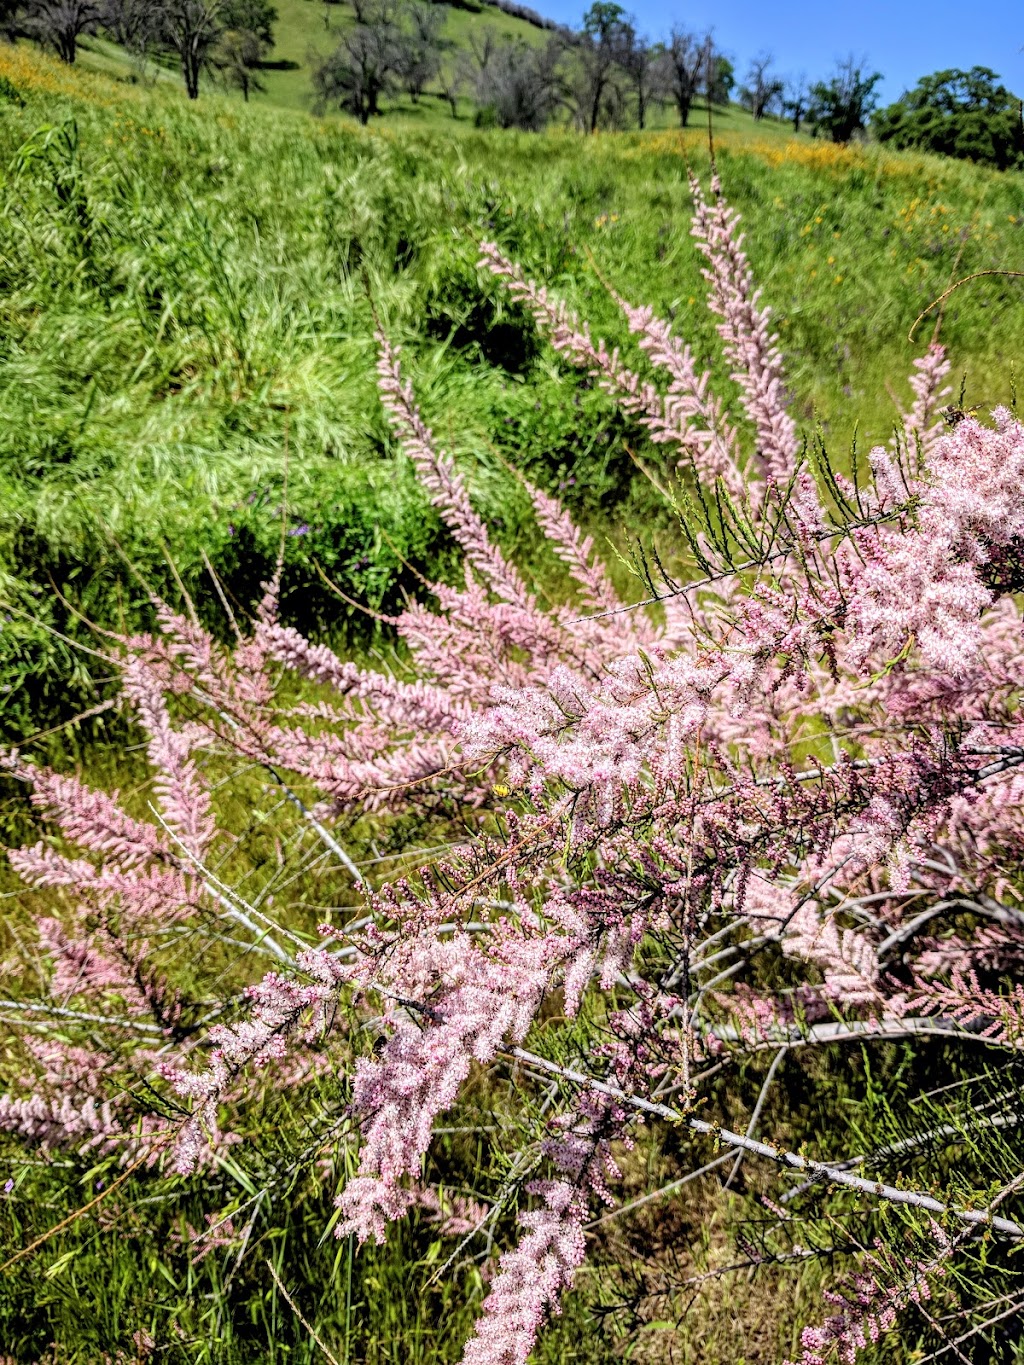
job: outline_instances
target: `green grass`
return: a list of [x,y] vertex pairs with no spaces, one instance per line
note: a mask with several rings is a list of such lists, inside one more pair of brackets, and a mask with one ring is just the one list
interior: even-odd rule
[[[286,605],[304,629],[365,639],[367,623],[323,587],[319,564],[357,601],[388,610],[442,563],[447,540],[388,438],[374,393],[371,300],[401,341],[428,415],[468,466],[481,505],[513,549],[532,540],[523,500],[497,455],[564,494],[578,517],[619,540],[641,525],[670,559],[677,545],[666,510],[635,470],[624,447],[639,437],[584,380],[555,361],[523,315],[475,268],[477,238],[491,235],[617,341],[625,330],[596,273],[670,317],[708,363],[723,371],[689,230],[688,167],[707,172],[706,134],[524,135],[476,131],[464,121],[418,127],[394,115],[367,129],[211,93],[192,106],[173,82],[134,88],[43,58],[26,45],[0,47],[0,69],[23,96],[0,104],[0,289],[0,551],[8,604],[80,638],[84,628],[62,598],[102,625],[131,626],[141,592],[125,558],[162,591],[175,591],[167,559],[206,601],[206,554],[244,608],[254,597],[279,544],[286,458],[291,536]],[[809,435],[819,424],[840,461],[856,430],[861,447],[887,438],[910,366],[929,334],[906,340],[913,318],[960,271],[1020,266],[1024,203],[1023,179],[934,158],[789,140],[732,112],[719,121],[718,160],[729,196],[744,213],[751,258],[778,320],[798,417]],[[1006,340],[1024,331],[1024,294],[1013,280],[987,279],[953,296],[942,331],[972,403],[1009,399],[1014,355]],[[90,661],[15,615],[0,638],[7,734],[90,699]]]
[[[689,227],[688,167],[708,173],[705,131],[581,136],[495,134],[398,106],[370,130],[300,112],[306,74],[285,70],[262,104],[211,91],[189,106],[173,73],[132,87],[120,54],[94,45],[74,72],[24,46],[0,46],[0,69],[24,102],[0,98],[0,568],[7,614],[0,637],[4,737],[14,741],[108,695],[107,668],[51,632],[95,646],[90,626],[135,629],[147,611],[137,575],[174,596],[174,567],[208,619],[220,619],[204,556],[243,609],[251,603],[289,528],[285,598],[288,620],[359,649],[390,646],[322,584],[321,567],[358,602],[390,610],[427,575],[452,568],[451,545],[386,432],[374,391],[371,302],[400,341],[428,417],[467,470],[477,504],[527,569],[543,577],[530,520],[505,459],[564,496],[588,527],[617,541],[653,538],[667,561],[681,550],[669,516],[627,456],[640,437],[587,382],[561,364],[475,265],[477,239],[492,236],[618,342],[628,339],[597,275],[664,312],[724,379]],[[132,1350],[131,1333],[152,1331],[167,1361],[304,1361],[318,1358],[265,1268],[268,1256],[341,1360],[431,1362],[453,1359],[484,1290],[471,1269],[430,1288],[440,1254],[432,1228],[416,1221],[386,1248],[349,1261],[349,1245],[321,1239],[338,1171],[283,1185],[255,1225],[250,1251],[235,1271],[239,1241],[192,1265],[182,1242],[189,1228],[239,1205],[280,1152],[274,1125],[240,1166],[157,1193],[142,1177],[14,1268],[0,1293],[0,1346],[17,1360],[36,1360],[56,1340],[55,1360],[83,1365]],[[1022,264],[1024,180],[933,158],[833,149],[731,110],[715,114],[719,164],[728,194],[744,213],[752,262],[777,315],[802,430],[821,428],[840,462],[856,430],[861,447],[886,438],[919,341],[906,340],[913,317],[958,272]],[[669,1333],[646,1302],[634,1357],[735,1365],[740,1337],[750,1365],[796,1351],[795,1322],[821,1315],[820,1271],[799,1269],[713,1286],[700,1313]],[[1024,324],[1024,290],[993,278],[953,296],[942,328],[970,402],[1007,401]],[[633,1252],[657,1245],[665,1266],[700,1228],[706,1255],[732,1246],[743,1201],[718,1205],[698,1186],[683,1204],[607,1236],[599,1255],[620,1269],[623,1298]],[[27,1166],[10,1147],[20,1180],[15,1198],[0,1203],[0,1242],[10,1252],[82,1206],[113,1166]],[[587,1276],[537,1357],[545,1363],[621,1359],[623,1310],[603,1320],[597,1283]],[[863,1114],[872,1090],[857,1053],[833,1066],[828,1100],[844,1113]],[[671,1146],[639,1151],[626,1190],[688,1157]],[[441,1150],[439,1173],[474,1187],[483,1159],[455,1146]],[[127,781],[124,755],[87,745],[85,759],[103,781]],[[908,1055],[891,1046],[875,1055],[880,1087],[904,1073]],[[759,1076],[745,1076],[731,1098],[739,1116],[756,1096]],[[315,0],[290,0],[285,9],[322,26]],[[790,1095],[811,1095],[807,1075],[794,1064]],[[62,762],[73,756],[66,731],[53,742]],[[677,1271],[699,1274],[704,1262],[684,1259]],[[324,1112],[339,1099],[325,1081]]]

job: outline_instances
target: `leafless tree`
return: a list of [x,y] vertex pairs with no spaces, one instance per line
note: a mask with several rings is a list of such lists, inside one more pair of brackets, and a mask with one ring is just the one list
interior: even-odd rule
[[652,101],[657,98],[662,83],[661,48],[651,44],[648,39],[637,33],[631,27],[622,53],[622,65],[632,88],[635,105],[637,126],[641,131],[645,128],[649,107]]
[[156,39],[158,27],[157,21],[158,17],[151,0],[103,0],[101,8],[101,25],[114,41],[128,52],[145,53]]
[[611,0],[594,0],[584,19],[582,31],[577,35],[576,92],[577,114],[580,123],[587,132],[595,132],[604,114],[613,113],[622,103],[617,77],[623,72],[623,60],[633,31],[622,8]]
[[392,0],[365,0],[360,9],[364,19],[345,35],[334,52],[324,59],[316,53],[313,81],[317,107],[322,109],[334,104],[346,110],[365,124],[380,112],[380,98],[393,88],[401,63],[400,6]]
[[712,48],[710,36],[700,37],[693,33],[674,26],[661,61],[664,85],[676,105],[681,127],[687,126],[692,105],[704,82]]
[[458,119],[458,99],[467,81],[467,72],[464,60],[460,55],[451,52],[440,65],[437,76],[438,86],[442,97],[449,105],[453,119]]
[[437,76],[440,66],[443,41],[441,35],[447,19],[447,6],[426,4],[423,0],[411,0],[402,13],[399,31],[399,76],[402,84],[415,103],[428,83]]
[[491,110],[498,126],[529,131],[541,131],[558,107],[565,102],[565,84],[562,68],[566,45],[557,34],[541,47],[535,47],[521,41],[508,41],[498,44],[490,55],[488,64],[476,77],[476,100],[482,108]]
[[200,78],[203,71],[211,62],[212,55],[224,29],[223,0],[153,0],[155,9],[159,15],[159,32],[161,42],[177,55],[189,99],[198,99]]
[[213,57],[214,64],[228,84],[241,91],[245,102],[249,101],[251,91],[265,89],[259,74],[260,65],[266,51],[266,46],[254,31],[246,29],[229,29],[222,36]]
[[28,8],[27,25],[28,31],[45,45],[52,46],[62,60],[69,64],[76,62],[78,41],[83,34],[95,32],[102,18],[101,6],[94,0],[32,0]]
[[493,57],[499,43],[498,34],[493,25],[486,24],[470,30],[468,40],[468,58],[477,73],[485,71]]
[[802,74],[797,77],[787,81],[783,98],[783,111],[792,122],[794,133],[799,133],[802,122],[808,112],[810,105],[810,89],[806,76]]
[[747,73],[746,82],[740,91],[741,102],[749,109],[756,121],[760,121],[769,110],[772,104],[780,100],[784,91],[784,83],[780,77],[772,71],[773,54],[762,52],[753,59]]

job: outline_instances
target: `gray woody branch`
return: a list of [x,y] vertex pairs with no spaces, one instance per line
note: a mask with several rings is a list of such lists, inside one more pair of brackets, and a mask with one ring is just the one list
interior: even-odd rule
[[923,1209],[935,1214],[952,1216],[964,1223],[990,1227],[1011,1237],[1024,1239],[1024,1227],[1011,1220],[995,1216],[985,1211],[949,1206],[925,1193],[902,1189],[854,1175],[848,1172],[733,1132],[660,1103],[629,1094],[614,1085],[594,1079],[518,1047],[507,1050],[507,1054],[533,1067],[572,1083],[608,1096],[629,1107],[686,1127],[738,1150],[746,1151],[792,1169],[812,1174],[823,1182],[846,1187],[891,1202]]

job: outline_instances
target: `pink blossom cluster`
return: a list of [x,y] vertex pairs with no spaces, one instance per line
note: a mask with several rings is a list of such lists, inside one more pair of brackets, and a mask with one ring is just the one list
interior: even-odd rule
[[[948,360],[937,344],[918,360],[899,439],[872,452],[869,484],[810,474],[787,400],[782,357],[732,210],[714,181],[710,201],[694,183],[694,226],[721,343],[738,395],[716,394],[689,346],[648,310],[621,303],[627,328],[659,379],[644,379],[491,244],[482,262],[532,312],[558,352],[590,372],[655,446],[670,446],[693,505],[717,508],[677,549],[652,600],[638,603],[553,496],[529,486],[538,527],[567,571],[563,598],[550,605],[508,556],[474,508],[469,483],[420,413],[397,346],[380,334],[379,386],[393,434],[465,558],[461,584],[437,583],[390,622],[410,661],[402,675],[359,666],[278,621],[275,578],[246,637],[222,647],[186,612],[158,605],[155,633],[122,643],[123,689],[143,731],[154,781],[148,806],[4,755],[55,836],[8,855],[44,903],[34,946],[46,984],[39,1000],[13,989],[30,1028],[105,1029],[118,1093],[160,1083],[186,1116],[158,1133],[187,1173],[227,1138],[268,1072],[299,1091],[322,1050],[349,1078],[359,1166],[339,1194],[339,1231],[383,1242],[390,1223],[424,1201],[422,1175],[436,1127],[480,1068],[522,1067],[526,1085],[542,1075],[561,1097],[542,1130],[525,1131],[515,1162],[529,1198],[517,1247],[503,1254],[466,1360],[473,1365],[524,1363],[585,1257],[584,1225],[617,1178],[614,1157],[641,1122],[674,1121],[795,1169],[807,1159],[713,1124],[695,1108],[702,1064],[727,1052],[939,1031],[993,1048],[1021,1049],[1024,995],[1006,983],[1024,962],[1024,916],[1015,908],[1024,840],[1024,736],[1017,709],[1024,656],[1017,562],[1024,545],[1024,428],[1009,411],[940,422]],[[218,809],[216,773],[261,773],[258,804],[289,811],[304,857],[313,846],[361,900],[317,949],[273,904],[273,884],[234,871],[243,842]],[[77,1044],[60,1043],[0,1105],[0,1126],[38,1145],[83,1148],[129,1130],[110,1095],[82,1089]],[[360,815],[416,808],[461,818],[465,842],[413,876],[383,880],[344,847]],[[805,1365],[836,1349],[845,1361],[927,1288],[926,1276],[885,1299],[870,1271],[840,1315],[804,1336]],[[176,983],[167,947],[181,931],[237,948],[245,988],[213,1005]],[[591,1004],[607,1035],[588,1055],[543,1056],[541,1019],[575,1020]],[[864,1191],[907,1203],[897,1187],[864,1180]],[[765,962],[792,984],[768,991]],[[225,996],[212,963],[209,989]]]
[[756,432],[756,454],[768,477],[784,485],[795,471],[798,446],[795,422],[787,410],[781,354],[777,335],[771,332],[770,310],[761,305],[751,266],[743,247],[743,235],[738,230],[739,214],[726,203],[717,174],[712,180],[712,203],[708,202],[696,177],[690,176],[695,208],[692,232],[708,264],[704,274],[710,285],[708,307],[721,318],[718,328],[727,358],[734,366],[733,378],[741,390],[744,409]]
[[855,1275],[845,1291],[826,1291],[824,1297],[838,1310],[820,1326],[805,1328],[801,1335],[802,1352],[799,1365],[827,1365],[831,1362],[853,1365],[860,1353],[892,1329],[898,1317],[908,1306],[926,1303],[932,1298],[929,1278],[945,1274],[944,1263],[952,1249],[950,1241],[940,1229],[934,1227],[942,1251],[929,1263],[907,1264],[877,1239],[872,1250],[865,1258],[867,1267]]

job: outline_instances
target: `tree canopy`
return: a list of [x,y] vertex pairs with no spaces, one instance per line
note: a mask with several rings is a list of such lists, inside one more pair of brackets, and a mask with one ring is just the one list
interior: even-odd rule
[[994,70],[976,65],[969,70],[947,69],[924,77],[900,100],[875,114],[872,126],[878,138],[901,148],[913,147],[1007,169],[1024,165],[1024,135],[1020,101],[1001,83]]
[[882,78],[880,73],[867,74],[852,57],[838,64],[835,73],[826,81],[818,82],[811,86],[808,118],[816,132],[824,133],[837,143],[846,143],[865,128],[869,117],[877,103],[875,88]]

